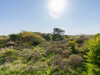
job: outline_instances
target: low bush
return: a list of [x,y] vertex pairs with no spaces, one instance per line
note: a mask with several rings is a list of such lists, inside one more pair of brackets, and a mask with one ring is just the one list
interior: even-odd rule
[[28,45],[30,44],[31,45],[35,45],[39,44],[44,41],[46,40],[42,37],[32,32],[27,32],[25,31],[23,32],[18,35],[20,40]]
[[74,54],[73,54],[69,57],[68,61],[69,59],[69,64],[74,68],[76,68],[82,64],[83,58],[81,56]]
[[0,63],[2,64],[6,62],[12,62],[17,59],[17,55],[15,54],[16,50],[12,49],[8,49],[6,50],[1,52],[0,57]]
[[76,49],[77,45],[75,42],[76,41],[68,41],[67,46],[69,46],[69,50],[70,50],[75,54],[77,54],[77,47]]
[[18,39],[18,35],[16,34],[10,34],[9,37],[10,35],[10,40],[14,41]]

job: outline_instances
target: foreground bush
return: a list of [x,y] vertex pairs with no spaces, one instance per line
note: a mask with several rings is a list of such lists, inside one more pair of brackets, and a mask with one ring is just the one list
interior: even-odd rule
[[88,41],[86,42],[85,46],[86,48],[84,49],[87,49],[88,53],[87,51],[86,55],[83,56],[85,57],[87,62],[86,61],[86,66],[88,75],[100,75],[100,34],[96,34],[95,36],[94,34],[94,37]]
[[6,49],[8,50],[1,51],[0,56],[0,64],[2,64],[6,62],[12,62],[18,58],[15,56],[18,56],[14,53],[17,52],[13,49]]
[[88,56],[87,54],[88,61],[89,61],[96,64],[100,65],[100,38],[98,36],[97,38],[89,40],[88,44],[87,49],[89,49]]

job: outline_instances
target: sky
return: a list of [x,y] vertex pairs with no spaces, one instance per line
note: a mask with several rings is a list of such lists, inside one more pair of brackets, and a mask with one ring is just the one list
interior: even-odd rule
[[15,33],[15,34],[21,32],[22,30],[36,32],[47,33],[51,33],[53,32],[53,28],[60,28],[64,30],[66,35],[71,35],[88,34],[95,34],[100,32],[100,0],[63,0],[63,2],[59,2],[62,0],[0,0],[0,35],[7,35]]

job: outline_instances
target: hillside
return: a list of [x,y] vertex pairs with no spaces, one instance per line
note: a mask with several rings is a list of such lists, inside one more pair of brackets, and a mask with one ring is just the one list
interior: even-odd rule
[[60,33],[50,34],[33,32],[29,32],[25,31],[18,34],[11,34],[7,36],[0,36],[0,75],[99,75],[100,73],[100,65],[99,67],[100,61],[100,34],[93,35],[86,35],[68,36],[63,34],[57,35]]

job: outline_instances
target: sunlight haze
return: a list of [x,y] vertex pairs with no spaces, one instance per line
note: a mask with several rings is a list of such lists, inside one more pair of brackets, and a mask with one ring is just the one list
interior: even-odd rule
[[59,18],[60,15],[63,11],[64,10],[67,3],[67,0],[49,0],[49,11],[50,15],[54,18]]

